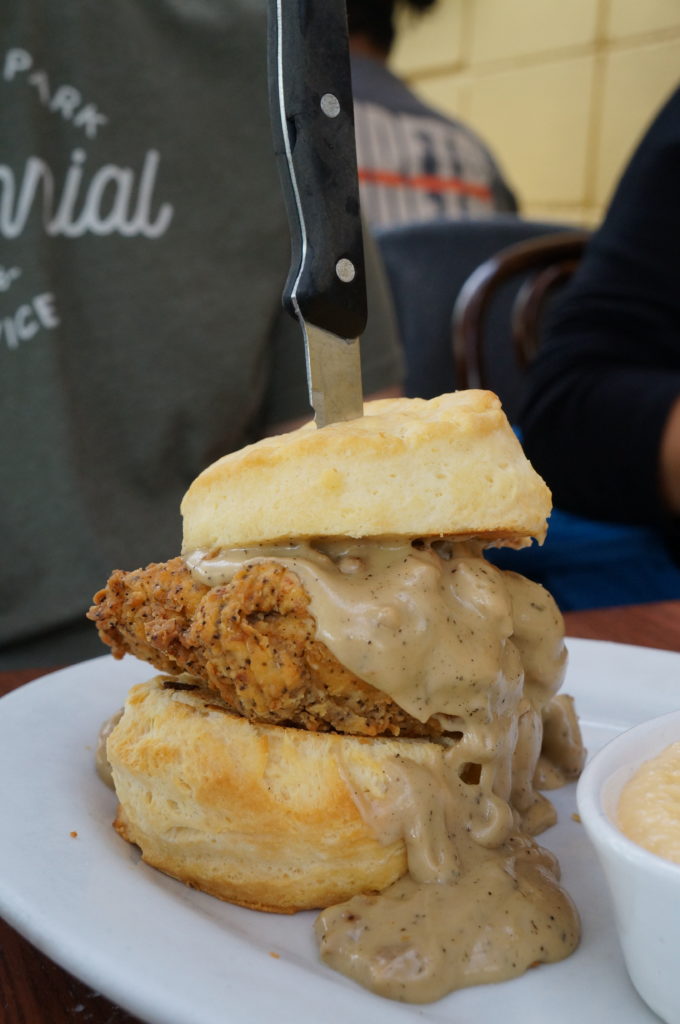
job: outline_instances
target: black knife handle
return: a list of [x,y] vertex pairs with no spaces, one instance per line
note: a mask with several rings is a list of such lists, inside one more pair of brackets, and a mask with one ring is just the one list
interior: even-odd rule
[[367,314],[365,273],[358,184],[346,8],[346,0],[269,0],[268,50],[270,103],[273,138],[291,232],[291,265],[283,294],[283,305],[294,315],[342,338],[357,338],[364,330]]

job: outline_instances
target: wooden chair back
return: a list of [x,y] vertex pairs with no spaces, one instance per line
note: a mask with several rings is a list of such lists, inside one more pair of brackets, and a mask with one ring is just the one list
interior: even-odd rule
[[586,230],[557,232],[520,241],[503,249],[480,264],[463,285],[454,306],[452,322],[452,341],[456,381],[459,388],[488,388],[501,392],[496,381],[491,386],[491,363],[494,357],[494,339],[486,336],[486,322],[489,309],[500,287],[512,279],[523,278],[509,309],[510,322],[505,332],[499,332],[499,344],[506,346],[510,336],[516,366],[523,371],[534,356],[539,345],[542,321],[549,300],[556,290],[570,278],[577,266],[590,235]]

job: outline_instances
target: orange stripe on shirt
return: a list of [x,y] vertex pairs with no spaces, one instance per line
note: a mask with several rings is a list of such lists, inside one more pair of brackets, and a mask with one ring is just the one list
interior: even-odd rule
[[491,189],[486,186],[466,182],[458,178],[446,178],[436,175],[408,175],[386,170],[359,168],[358,173],[359,182],[384,185],[388,187],[397,187],[406,186],[428,192],[455,192],[476,197],[482,199],[490,199],[492,195]]

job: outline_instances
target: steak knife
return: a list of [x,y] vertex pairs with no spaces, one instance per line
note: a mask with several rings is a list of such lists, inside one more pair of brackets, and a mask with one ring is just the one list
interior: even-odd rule
[[268,73],[272,134],[291,233],[291,264],[283,294],[283,306],[298,319],[304,336],[309,393],[317,427],[364,415],[359,340],[367,319],[366,284],[358,183],[346,8],[346,0],[268,0]]

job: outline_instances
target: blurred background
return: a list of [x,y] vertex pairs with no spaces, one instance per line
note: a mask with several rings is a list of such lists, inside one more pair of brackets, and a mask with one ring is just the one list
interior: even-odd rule
[[680,1],[674,0],[442,0],[425,17],[402,15],[389,65],[424,101],[464,121],[490,143],[526,217],[595,226],[599,221],[618,177],[647,124],[678,81],[680,73]]

